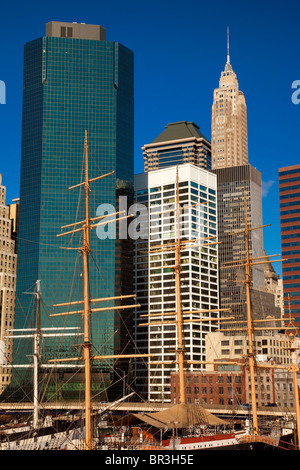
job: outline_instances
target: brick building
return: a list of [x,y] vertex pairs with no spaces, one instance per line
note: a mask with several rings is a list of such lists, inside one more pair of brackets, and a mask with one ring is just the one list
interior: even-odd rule
[[[236,366],[241,370],[229,371],[219,371],[216,364],[214,371],[204,372],[199,372],[187,373],[185,376],[185,386],[187,403],[193,403],[217,405],[242,403],[246,403],[245,370],[244,366]],[[179,403],[179,374],[172,374],[171,379],[171,402],[175,403]]]

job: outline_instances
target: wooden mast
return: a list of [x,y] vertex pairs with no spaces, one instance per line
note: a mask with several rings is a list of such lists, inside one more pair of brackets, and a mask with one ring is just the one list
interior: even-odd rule
[[89,327],[90,305],[89,278],[89,257],[90,249],[89,232],[90,228],[89,209],[89,191],[90,191],[88,175],[88,155],[87,132],[85,130],[85,140],[84,144],[85,156],[85,176],[84,189],[85,195],[86,217],[85,223],[83,226],[83,243],[82,250],[84,274],[84,340],[83,345],[85,369],[85,418],[86,450],[91,450],[92,444],[91,408],[91,374],[90,370],[91,352],[91,347]]
[[40,354],[40,343],[41,333],[40,310],[40,282],[41,281],[37,280],[36,285],[36,290],[35,294],[36,300],[36,329],[34,337],[34,352],[33,356],[34,370],[34,413],[33,424],[35,430],[38,427],[39,417],[39,392],[38,388],[39,378]]
[[[298,370],[299,372],[299,367],[296,365],[295,358],[292,357],[291,362],[291,370],[293,377],[294,397],[295,403],[296,417],[297,437],[297,441],[295,445],[296,449],[300,451],[300,417],[299,396],[298,386],[297,375]],[[289,348],[291,352],[291,354],[295,353],[298,348],[298,347],[295,346],[295,339],[290,340],[290,346]]]
[[[161,313],[157,314],[144,314],[139,318],[150,317],[149,323],[141,322],[140,326],[151,326],[161,324],[176,324],[177,330],[177,350],[176,348],[180,388],[179,392],[181,405],[186,403],[186,393],[184,379],[185,352],[183,334],[183,325],[192,321],[189,319],[182,319],[186,315],[212,312],[215,313],[222,311],[231,311],[231,308],[221,309],[205,309],[189,311],[183,311],[181,300],[181,279],[180,275],[181,271],[181,250],[187,249],[188,245],[199,246],[218,245],[219,243],[215,241],[210,243],[202,243],[216,237],[214,236],[201,239],[181,240],[181,232],[179,194],[179,181],[178,164],[176,170],[175,189],[176,197],[175,210],[177,239],[175,239],[175,242],[164,244],[162,248],[154,248],[146,251],[151,254],[171,251],[175,251],[175,266],[167,266],[174,268],[175,274],[176,308],[174,312],[164,312],[164,315],[172,316],[176,319],[168,321],[162,320],[156,322],[150,321],[154,317],[161,316]],[[213,321],[220,321],[220,318],[210,317],[199,319],[193,319],[192,322]],[[156,364],[164,364],[169,363],[168,361],[150,361]],[[186,361],[187,364],[202,363],[207,363],[200,361]],[[200,205],[207,204],[207,202],[201,202],[188,207],[194,207]],[[169,212],[169,209],[155,214],[158,215]],[[233,317],[228,317],[223,320],[228,320],[233,319]],[[148,356],[151,357],[150,353]],[[196,243],[198,241],[201,243]]]
[[181,404],[185,404],[186,400],[185,388],[184,379],[184,360],[183,337],[183,322],[182,317],[181,294],[181,283],[180,279],[181,265],[181,259],[180,226],[180,216],[179,193],[179,184],[178,165],[176,171],[176,206],[177,228],[177,240],[175,256],[175,265],[176,287],[176,301],[177,323],[178,347],[177,346],[178,362],[179,372],[180,394],[180,400]]
[[[89,279],[89,266],[90,240],[89,230],[96,228],[98,224],[105,224],[126,218],[134,217],[132,214],[95,224],[96,221],[120,214],[120,212],[92,218],[89,217],[89,197],[90,187],[89,183],[109,176],[115,173],[115,171],[90,179],[88,172],[88,154],[87,131],[85,131],[84,149],[85,171],[85,177],[83,182],[70,187],[69,190],[84,185],[85,201],[85,220],[60,227],[65,228],[81,225],[81,227],[56,235],[58,237],[81,231],[83,232],[83,245],[78,248],[63,247],[67,249],[81,250],[83,258],[84,282],[84,297],[83,301],[70,302],[57,304],[53,307],[57,307],[83,303],[83,310],[71,312],[65,312],[49,315],[52,316],[69,315],[82,313],[84,321],[84,342],[82,343],[85,374],[85,422],[86,426],[85,439],[85,446],[86,450],[92,450],[92,438],[93,438],[91,417],[92,413],[91,388],[91,359],[117,358],[132,358],[131,354],[103,356],[92,356],[91,351],[92,344],[90,338],[90,332],[89,317],[92,312],[97,312],[111,310],[119,310],[140,307],[140,304],[126,305],[121,305],[112,307],[96,308],[91,308],[91,303],[112,300],[120,300],[126,298],[136,298],[136,294],[121,296],[116,296],[92,299],[90,298]],[[57,363],[68,361],[77,361],[81,359],[80,357],[73,358],[55,359],[49,361]],[[153,355],[136,354],[135,357],[152,357]]]
[[[292,356],[291,359],[291,367],[290,369],[292,373],[293,379],[294,396],[296,416],[297,437],[297,441],[295,445],[296,449],[300,451],[300,415],[299,396],[297,376],[297,372],[300,370],[296,363],[295,353],[300,348],[295,345],[296,328],[294,327],[294,333],[290,332],[290,340],[287,348],[290,352]],[[289,324],[290,328],[292,326],[291,313],[290,300],[290,296],[288,297],[289,313],[290,320]]]
[[[245,237],[246,259],[243,260],[235,266],[236,267],[245,265],[245,280],[240,282],[244,282],[246,290],[247,325],[248,349],[248,355],[250,379],[252,412],[253,428],[254,435],[258,435],[258,423],[256,399],[255,382],[255,358],[253,342],[254,344],[254,331],[251,304],[251,281],[252,283],[251,274],[251,266],[255,264],[261,264],[266,262],[264,261],[259,261],[253,262],[253,259],[260,259],[258,258],[250,258],[249,243],[249,232],[255,229],[262,228],[268,225],[251,228],[248,227],[247,205],[246,192],[244,190],[244,207],[245,229],[240,231],[245,233]],[[223,268],[226,269],[234,266],[223,265]]]
[[[250,379],[251,395],[253,429],[254,435],[258,435],[258,425],[257,410],[255,384],[255,357],[253,341],[254,339],[254,330],[262,328],[254,328],[253,323],[251,304],[251,281],[252,283],[251,274],[251,266],[265,263],[265,261],[259,261],[257,260],[270,257],[266,256],[250,258],[249,241],[249,235],[250,231],[262,228],[271,224],[250,228],[248,225],[247,206],[246,191],[244,191],[244,207],[245,229],[240,231],[245,233],[246,258],[240,261],[235,267],[245,266],[245,280],[239,282],[245,283],[246,290],[247,326],[248,348],[248,355]],[[230,266],[227,263],[223,264],[223,269],[227,269],[235,266]],[[282,260],[275,260],[274,262],[284,261]],[[237,232],[230,234],[233,235]]]
[[254,434],[258,434],[257,406],[256,404],[255,381],[254,357],[253,338],[254,333],[253,329],[251,307],[251,299],[250,295],[251,277],[250,265],[249,242],[249,233],[247,213],[247,204],[246,195],[244,196],[245,216],[245,233],[246,255],[246,263],[245,267],[246,275],[245,281],[246,291],[247,319],[248,344],[249,350],[248,356],[249,362],[250,377],[251,389],[252,406],[253,418],[253,426]]

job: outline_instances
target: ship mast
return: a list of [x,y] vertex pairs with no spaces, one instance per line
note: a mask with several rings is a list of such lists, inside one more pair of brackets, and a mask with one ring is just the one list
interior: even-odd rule
[[40,312],[40,282],[38,279],[36,282],[36,290],[35,294],[36,300],[36,330],[34,336],[34,352],[33,356],[34,372],[34,410],[33,425],[35,429],[38,427],[39,413],[39,393],[38,386],[39,376],[40,354],[40,341],[41,335]]
[[245,215],[245,234],[246,254],[245,277],[246,294],[247,316],[247,322],[248,344],[249,351],[248,355],[250,375],[251,389],[252,408],[253,416],[253,422],[254,434],[258,434],[258,428],[257,409],[255,387],[255,362],[254,355],[253,340],[254,334],[252,321],[251,302],[250,292],[251,282],[250,257],[249,250],[249,231],[247,213],[247,201],[245,195],[244,199]]
[[83,226],[83,243],[82,250],[84,274],[84,341],[82,345],[84,353],[85,373],[85,391],[86,427],[86,450],[91,450],[92,433],[91,418],[91,374],[90,370],[91,352],[91,347],[89,327],[90,305],[89,278],[89,257],[90,249],[89,232],[90,228],[89,207],[89,190],[90,192],[88,173],[88,155],[87,132],[85,132],[85,140],[84,144],[85,158],[85,176],[84,187],[85,195],[86,217],[85,223]]
[[[11,332],[15,334],[6,336],[7,338],[20,339],[29,338],[33,339],[33,362],[29,365],[6,365],[6,367],[16,368],[33,368],[33,428],[37,429],[39,425],[39,412],[40,408],[39,393],[39,374],[41,369],[57,367],[55,366],[43,364],[41,360],[41,344],[42,338],[56,337],[58,336],[61,338],[67,336],[71,336],[78,335],[78,333],[64,333],[65,328],[61,331],[55,332],[56,330],[60,330],[60,328],[51,327],[41,328],[41,311],[40,307],[41,301],[41,297],[40,280],[36,280],[36,288],[34,292],[27,292],[24,294],[33,294],[36,299],[36,316],[35,320],[36,324],[34,328],[22,329],[10,329],[6,332]],[[70,328],[66,328],[72,330],[77,329],[75,326]],[[27,334],[21,334],[24,330]],[[60,365],[61,368],[66,366],[64,365]]]
[[[92,299],[90,298],[89,277],[89,255],[91,250],[90,245],[90,230],[97,228],[98,225],[105,224],[128,218],[133,217],[131,214],[116,218],[116,214],[122,214],[124,211],[91,218],[89,212],[89,201],[90,183],[114,174],[115,171],[90,179],[88,171],[88,152],[87,131],[85,131],[84,150],[85,172],[85,177],[83,182],[70,187],[72,189],[83,185],[85,197],[85,219],[81,221],[61,227],[63,229],[71,227],[74,229],[57,235],[57,237],[64,236],[68,234],[83,231],[83,244],[80,248],[61,247],[70,250],[77,250],[82,252],[83,261],[84,289],[84,296],[83,301],[77,301],[57,304],[52,307],[70,306],[76,304],[83,304],[83,309],[69,312],[65,312],[50,314],[51,317],[64,315],[83,314],[84,324],[84,341],[82,345],[85,374],[85,423],[86,427],[85,434],[85,446],[86,450],[92,450],[92,437],[93,439],[92,426],[91,373],[91,360],[130,358],[133,357],[150,357],[154,355],[146,354],[134,354],[94,355],[93,358],[91,353],[92,345],[90,338],[90,332],[89,317],[92,312],[98,312],[115,310],[130,309],[141,306],[140,304],[124,305],[119,305],[111,307],[91,308],[92,303],[134,298],[136,298],[136,294],[115,296]],[[77,361],[83,359],[79,357],[72,358],[54,359],[50,361],[56,363],[70,361]],[[112,219],[99,222],[100,219],[110,218],[114,216]],[[80,225],[80,228],[73,228]]]
[[292,373],[293,379],[294,396],[296,416],[297,440],[295,445],[296,449],[300,450],[300,415],[299,396],[297,376],[297,372],[300,370],[296,363],[296,352],[299,348],[295,343],[295,337],[297,333],[297,330],[292,321],[291,313],[290,296],[288,296],[289,314],[290,320],[289,325],[289,329],[293,330],[289,333],[290,339],[287,345],[284,349],[289,350],[291,354],[291,365],[290,369]]
[[[221,269],[227,269],[229,268],[245,266],[245,280],[238,282],[242,282],[245,284],[246,292],[246,301],[247,317],[246,322],[242,321],[242,323],[247,323],[248,351],[248,358],[250,378],[251,399],[252,409],[253,431],[254,435],[258,435],[258,423],[256,398],[255,381],[255,369],[256,365],[255,363],[254,340],[254,330],[261,328],[254,328],[253,324],[256,322],[265,321],[266,320],[253,320],[252,316],[251,299],[251,285],[252,281],[251,276],[251,266],[261,264],[265,264],[265,258],[269,258],[271,256],[260,256],[254,258],[250,257],[249,240],[249,235],[250,231],[270,226],[270,224],[249,228],[248,224],[246,191],[244,191],[244,207],[245,229],[240,231],[231,233],[230,235],[235,235],[238,233],[244,233],[245,239],[246,258],[239,260],[236,264],[230,265],[232,262],[224,263]],[[271,262],[280,262],[284,260],[280,259],[278,260],[274,260]],[[266,326],[261,329],[268,329]],[[272,255],[276,257],[280,255]],[[273,318],[272,321],[276,321]]]
[[[251,230],[261,229],[270,225],[270,224],[249,228],[248,224],[246,191],[244,194],[245,229],[229,234],[230,235],[235,235],[239,233],[245,233],[246,258],[240,260],[235,264],[232,265],[232,261],[224,263],[220,269],[224,269],[245,266],[245,280],[239,282],[245,283],[246,289],[247,321],[235,322],[236,323],[247,323],[248,344],[249,348],[248,357],[249,363],[252,409],[253,429],[254,435],[258,435],[258,426],[257,409],[255,389],[255,367],[254,336],[254,330],[261,329],[270,329],[267,327],[259,328],[252,326],[258,322],[276,321],[276,319],[255,320],[252,318],[251,299],[251,266],[261,264],[265,264],[266,260],[273,256],[281,256],[279,255],[260,256],[254,258],[250,257],[249,242],[249,234]],[[183,319],[184,315],[194,313],[231,311],[230,307],[220,309],[192,311],[190,312],[182,311],[180,289],[180,273],[181,269],[180,252],[193,242],[194,247],[197,240],[180,241],[180,237],[179,216],[180,212],[179,199],[179,188],[178,167],[177,165],[176,182],[177,227],[177,241],[174,243],[167,244],[160,248],[156,247],[148,252],[153,253],[159,253],[165,251],[171,251],[175,249],[176,257],[175,271],[176,275],[176,293],[177,295],[176,312],[169,312],[165,315],[177,315],[176,321],[149,321],[149,323],[141,323],[142,326],[150,326],[175,322],[177,324],[178,346],[177,350],[178,356],[179,375],[180,383],[180,402],[185,404],[184,371],[183,327],[186,322],[192,321]],[[293,362],[291,369],[293,373],[294,382],[296,414],[298,433],[298,445],[300,445],[300,420],[299,397],[297,383],[297,372],[299,369]],[[200,318],[200,322],[207,321],[217,321],[220,323],[225,322],[224,325],[229,324],[233,317],[211,318]],[[186,360],[187,364],[208,364],[208,361],[194,361]],[[161,316],[161,314],[145,314],[140,317],[150,317]],[[220,364],[226,364],[230,365],[235,364],[240,365],[240,362],[234,363],[233,361],[227,362],[222,361]],[[222,242],[214,242],[205,244],[201,243],[202,246],[209,245],[217,245]],[[284,259],[272,260],[272,263],[285,261]],[[267,365],[268,368],[272,367],[287,368],[284,366],[275,366]],[[296,346],[291,346],[289,349],[294,351]],[[213,361],[212,364],[217,364],[217,361]],[[162,361],[154,361],[158,364]]]
[[251,285],[252,281],[251,276],[251,266],[255,264],[264,264],[265,261],[254,261],[254,259],[258,260],[268,257],[264,256],[256,258],[250,258],[249,241],[249,235],[250,231],[268,226],[266,225],[259,226],[257,227],[249,228],[248,224],[246,191],[244,191],[244,207],[245,229],[228,235],[235,235],[238,233],[244,233],[245,239],[246,258],[239,261],[235,264],[229,265],[233,263],[231,262],[224,263],[221,269],[228,269],[228,268],[245,266],[245,280],[239,282],[245,283],[246,292],[247,326],[248,348],[248,358],[250,378],[251,399],[252,409],[253,431],[254,435],[258,435],[258,424],[257,409],[255,385],[255,363],[254,340],[254,331],[252,314],[251,303]]
[[[215,241],[204,243],[204,240],[208,240],[216,237],[210,237],[197,239],[181,240],[181,224],[180,220],[181,214],[179,199],[179,173],[177,164],[176,169],[176,201],[175,206],[177,239],[173,243],[164,244],[161,248],[155,247],[149,250],[150,254],[167,252],[171,251],[175,251],[175,265],[173,267],[175,272],[176,306],[175,312],[165,312],[164,314],[170,316],[175,316],[176,320],[164,321],[166,320],[151,321],[151,319],[162,314],[154,314],[149,313],[141,315],[141,318],[146,317],[150,317],[149,323],[140,323],[141,326],[152,326],[162,324],[176,324],[177,336],[177,350],[176,348],[180,388],[179,393],[181,405],[186,403],[186,396],[184,376],[184,364],[206,364],[206,361],[185,361],[185,352],[183,334],[183,325],[192,321],[197,322],[215,321],[219,322],[223,320],[227,321],[234,317],[228,317],[221,320],[220,318],[208,317],[190,320],[188,319],[182,319],[185,315],[206,314],[211,312],[218,313],[221,311],[231,311],[231,308],[219,309],[206,309],[186,311],[182,309],[181,292],[181,251],[186,249],[190,246],[202,246],[217,245],[220,243]],[[167,364],[167,361],[151,361],[152,364]],[[193,207],[208,203],[206,202],[200,202],[187,207]],[[169,213],[169,209],[155,214],[158,215],[165,213]]]
[[185,404],[186,400],[184,378],[184,360],[183,337],[183,325],[182,316],[181,293],[181,281],[180,277],[181,267],[181,257],[180,216],[179,193],[179,186],[178,165],[176,171],[176,200],[177,234],[177,242],[175,250],[175,265],[176,287],[176,300],[177,322],[178,346],[177,345],[178,361],[179,372],[180,394],[180,400],[181,404]]

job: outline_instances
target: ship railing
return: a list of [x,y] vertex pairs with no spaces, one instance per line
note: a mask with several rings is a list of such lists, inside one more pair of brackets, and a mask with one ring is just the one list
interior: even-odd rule
[[278,446],[278,439],[276,439],[269,437],[265,435],[251,434],[245,434],[245,435],[238,437],[237,438],[238,441],[245,443],[252,443],[256,442],[259,443],[263,443],[276,447]]
[[144,450],[147,446],[150,449],[154,447],[162,447],[159,441],[151,439],[144,439],[140,440],[139,438],[130,436],[128,437],[126,436],[122,439],[120,439],[120,436],[106,436],[101,438],[101,444],[109,449],[112,448],[117,449],[115,448],[120,448],[120,451],[122,448],[131,449],[138,449],[142,447]]

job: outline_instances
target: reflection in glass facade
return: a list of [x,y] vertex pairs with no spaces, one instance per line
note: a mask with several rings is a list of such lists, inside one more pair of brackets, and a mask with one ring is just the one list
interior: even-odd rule
[[[58,238],[62,226],[83,220],[85,211],[83,187],[67,189],[81,182],[84,175],[84,134],[87,129],[89,152],[89,179],[116,170],[114,175],[91,183],[90,204],[90,217],[96,217],[98,206],[103,203],[111,204],[113,211],[117,204],[116,198],[120,195],[132,197],[133,181],[133,52],[121,45],[112,41],[89,39],[88,31],[89,25],[85,25],[83,32],[78,38],[46,36],[26,43],[24,54],[24,75],[20,204],[19,256],[17,294],[16,327],[33,326],[33,297],[23,293],[32,292],[38,279],[41,283],[42,305],[42,327],[70,325],[78,326],[82,332],[82,315],[50,317],[49,315],[63,310],[53,308],[53,304],[83,299],[82,267],[80,252],[61,248],[75,248],[82,245],[81,233]],[[130,248],[130,242],[111,239],[99,240],[95,229],[90,234],[91,251],[90,264],[91,299],[132,293],[132,275],[127,252]],[[110,311],[91,314],[93,354],[112,354],[118,352],[129,337],[118,312]],[[71,343],[81,344],[82,337],[75,339],[45,340],[43,361],[59,356],[72,357],[78,355],[78,348],[70,347]],[[27,363],[27,348],[19,342],[15,346],[15,360]],[[126,257],[126,272],[121,264]],[[121,314],[127,318],[130,314],[126,310]],[[70,306],[69,311],[77,310],[78,306]],[[100,306],[113,306],[112,302]]]

